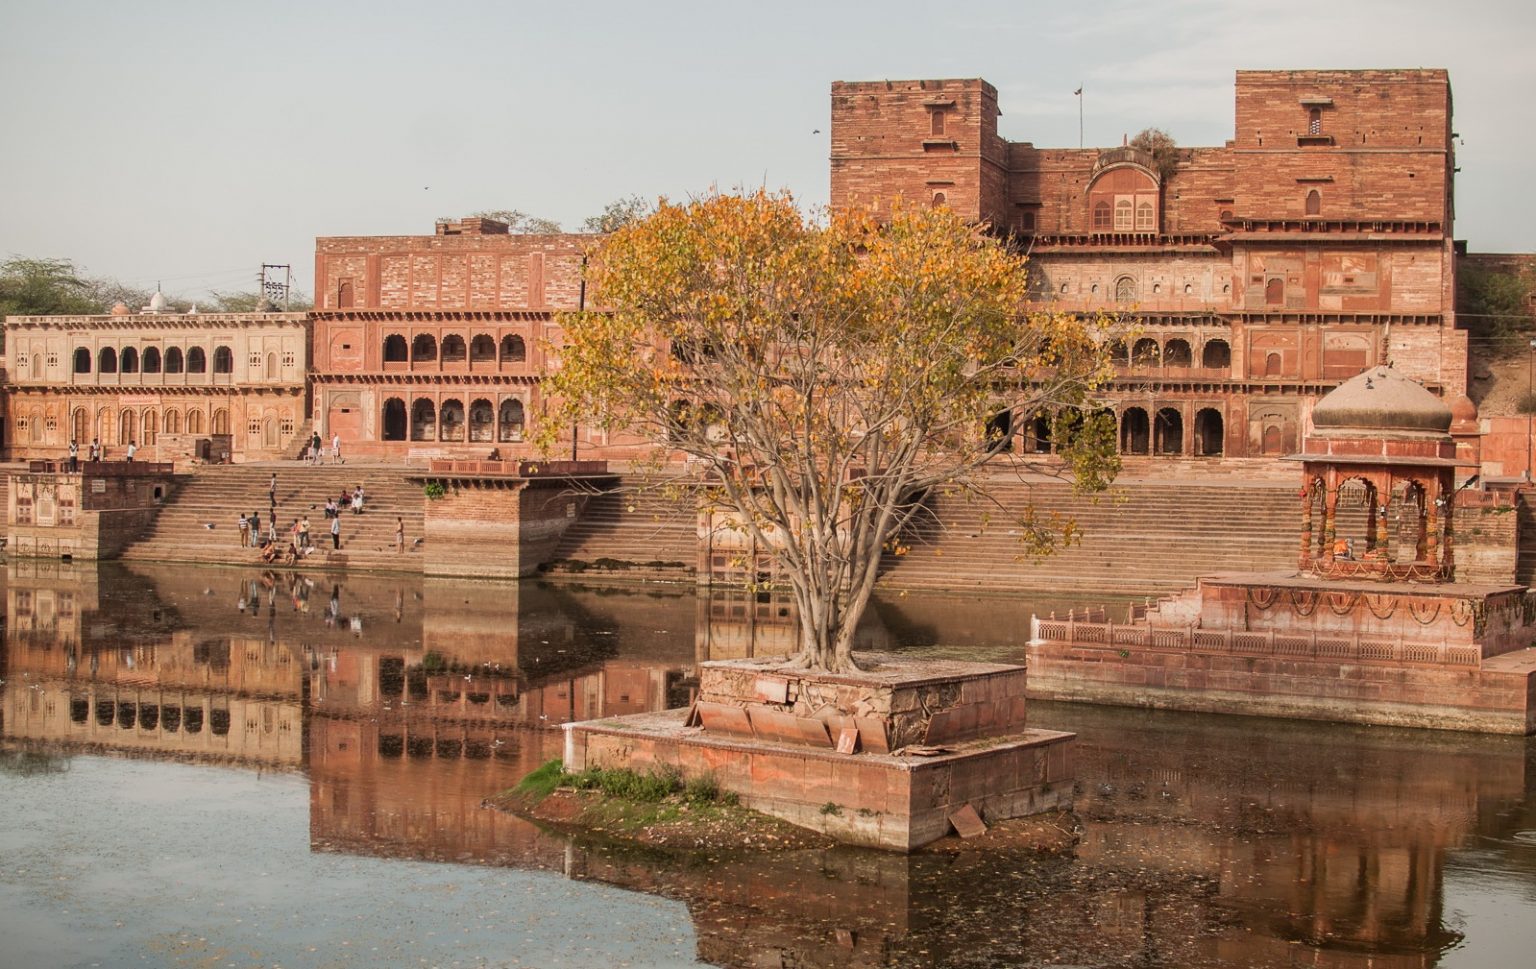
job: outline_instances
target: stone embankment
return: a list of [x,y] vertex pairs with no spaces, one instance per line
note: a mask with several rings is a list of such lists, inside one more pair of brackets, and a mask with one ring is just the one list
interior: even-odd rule
[[[260,512],[263,532],[267,528],[269,505],[268,487],[271,475],[277,473],[277,518],[280,537],[285,547],[292,522],[308,514],[315,552],[303,560],[302,565],[332,569],[355,569],[421,572],[421,553],[416,541],[423,533],[423,495],[421,483],[410,481],[406,469],[374,466],[313,466],[296,463],[206,467],[187,478],[161,511],[150,532],[128,548],[121,557],[131,560],[240,564],[260,563],[256,550],[240,548],[237,518],[241,513]],[[341,520],[341,551],[333,551],[324,506],[327,497],[336,497],[362,483],[367,497],[363,515],[344,511]],[[403,556],[394,550],[396,517],[404,517],[407,549]]]
[[[885,588],[1001,593],[1011,589],[1096,590],[1158,593],[1191,585],[1196,576],[1213,572],[1282,570],[1293,566],[1301,516],[1294,483],[1273,478],[1210,474],[1127,478],[1097,497],[1074,496],[1066,483],[1046,477],[996,479],[988,483],[989,498],[968,497],[952,489],[929,496],[930,514],[903,540],[903,554],[887,554],[881,581]],[[255,553],[238,548],[236,513],[258,509],[266,526],[268,476],[278,472],[279,528],[285,530],[295,517],[309,513],[316,552],[307,564],[329,568],[420,571],[424,505],[421,487],[404,468],[309,466],[286,464],[204,468],[188,478],[167,503],[150,534],[128,548],[125,559],[239,564],[255,561]],[[595,496],[561,539],[548,573],[555,578],[694,583],[697,569],[696,522],[687,490],[641,479],[648,487]],[[1015,519],[1031,504],[1042,521],[1054,515],[1074,520],[1081,540],[1038,561],[1025,554]],[[343,516],[343,551],[331,553],[323,500],[363,481],[369,496],[367,514]],[[396,514],[405,517],[408,553],[399,557],[392,548]]]

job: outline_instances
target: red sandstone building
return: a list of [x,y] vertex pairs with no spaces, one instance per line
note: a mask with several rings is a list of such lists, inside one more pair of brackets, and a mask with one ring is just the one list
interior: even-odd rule
[[[1281,455],[1296,452],[1313,400],[1370,365],[1389,363],[1450,399],[1466,394],[1466,341],[1454,322],[1451,90],[1444,70],[1238,71],[1235,138],[1219,147],[1179,148],[1167,159],[1130,146],[1107,149],[1044,149],[998,136],[998,91],[982,79],[838,83],[832,87],[831,204],[889,206],[895,197],[949,207],[1010,237],[1030,254],[1037,298],[1063,310],[1124,312],[1142,325],[1106,398],[1118,418],[1122,453],[1201,456]],[[1049,449],[1041,421],[1025,446]]]
[[538,381],[547,368],[545,347],[560,343],[555,313],[582,308],[585,297],[580,270],[593,236],[508,234],[507,225],[484,218],[438,223],[435,236],[323,237],[316,240],[315,356],[313,377],[314,421],[324,438],[339,435],[355,452],[399,459],[465,456],[485,457],[495,448],[507,459],[533,455],[524,441],[543,406]]
[[266,460],[296,456],[306,430],[310,327],[303,313],[167,313],[159,293],[137,314],[120,303],[109,316],[12,316],[4,322],[5,345],[11,365],[6,376],[6,450],[11,459],[63,459],[73,441],[83,462],[91,441],[99,441],[108,459],[121,460],[132,442],[141,461],[191,461]]

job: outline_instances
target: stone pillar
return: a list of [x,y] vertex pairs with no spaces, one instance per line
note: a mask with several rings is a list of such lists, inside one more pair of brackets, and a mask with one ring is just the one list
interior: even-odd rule
[[1313,515],[1314,495],[1313,484],[1311,480],[1307,480],[1302,489],[1303,513],[1303,520],[1300,546],[1299,569],[1304,571],[1310,567],[1312,558]]

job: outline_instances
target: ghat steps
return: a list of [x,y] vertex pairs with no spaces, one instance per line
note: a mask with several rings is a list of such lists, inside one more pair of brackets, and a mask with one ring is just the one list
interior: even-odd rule
[[[414,543],[423,533],[423,499],[421,483],[408,480],[407,469],[282,463],[206,467],[187,477],[162,509],[149,533],[130,546],[123,554],[124,559],[232,564],[259,564],[256,551],[239,547],[237,518],[240,513],[259,512],[264,534],[269,510],[268,486],[271,474],[278,474],[277,515],[280,540],[286,545],[292,521],[308,513],[315,552],[301,561],[306,566],[416,572],[422,569],[420,547]],[[344,511],[341,520],[342,550],[333,553],[324,501],[363,483],[367,497],[363,515]],[[393,550],[397,515],[404,518],[408,551],[402,556]]]
[[[930,497],[931,515],[906,538],[904,555],[886,555],[881,582],[886,587],[998,592],[1011,588],[1145,592],[1173,590],[1191,584],[1196,576],[1212,572],[1281,570],[1293,567],[1299,539],[1300,510],[1293,481],[1203,477],[1196,479],[1126,480],[1094,499],[1072,495],[1070,486],[1053,479],[992,481],[987,487],[996,502],[940,493]],[[590,572],[617,578],[689,580],[697,567],[696,522],[685,501],[653,492],[602,495],[592,500],[558,546],[554,571],[564,574]],[[1083,534],[1080,542],[1039,560],[1029,559],[1020,545],[1016,527],[1008,522],[1032,503],[1041,519],[1056,513],[1073,519]]]

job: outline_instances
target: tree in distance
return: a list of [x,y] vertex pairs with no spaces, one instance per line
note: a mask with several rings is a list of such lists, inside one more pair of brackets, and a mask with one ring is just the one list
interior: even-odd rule
[[[525,213],[519,210],[488,210],[472,213],[472,217],[493,220],[508,224],[510,234],[556,234],[562,232],[562,227],[557,221]],[[456,221],[452,219],[441,219],[449,222]]]
[[[1099,329],[1111,322],[1030,310],[1024,259],[948,210],[898,206],[884,224],[864,211],[833,211],[822,225],[804,217],[789,194],[758,193],[660,205],[652,215],[619,228],[596,249],[589,271],[599,310],[561,316],[566,337],[552,379],[555,412],[540,424],[546,450],[554,450],[559,429],[577,422],[640,435],[660,459],[680,451],[704,470],[703,510],[720,513],[759,549],[769,552],[798,607],[799,648],[790,665],[833,672],[853,670],[853,635],[873,590],[883,550],[901,551],[902,529],[922,511],[925,492],[943,484],[986,492],[973,473],[985,466],[1022,470],[1032,459],[1013,450],[1015,434],[1043,414],[1051,418],[1060,464],[1085,492],[1105,488],[1118,469],[1113,420],[1100,413],[1093,394],[1113,372]],[[1029,552],[1045,554],[1072,526],[1010,509]]]
[[638,195],[630,195],[609,203],[599,215],[588,217],[583,224],[583,230],[592,233],[612,233],[625,226],[648,216],[654,209],[653,204]]

